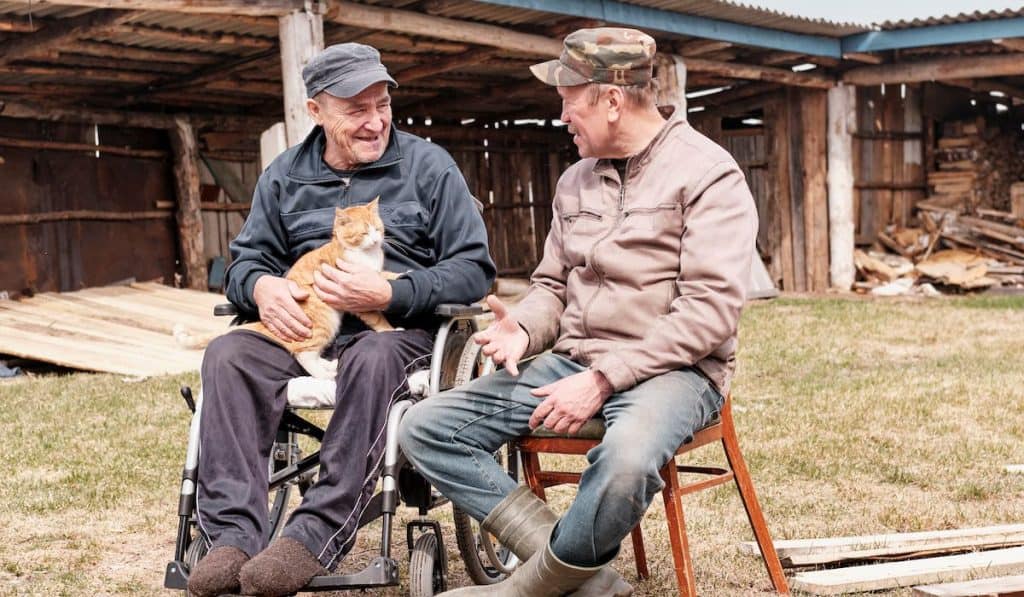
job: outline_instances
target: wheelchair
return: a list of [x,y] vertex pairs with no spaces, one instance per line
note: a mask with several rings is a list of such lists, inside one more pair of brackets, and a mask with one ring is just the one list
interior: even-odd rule
[[[409,592],[412,597],[429,597],[447,589],[447,556],[440,523],[428,516],[429,512],[448,503],[406,462],[397,442],[398,426],[405,412],[415,401],[462,384],[490,371],[490,359],[483,359],[478,345],[468,340],[478,330],[475,317],[484,311],[480,306],[444,304],[434,312],[445,320],[436,333],[430,368],[412,373],[408,378],[411,398],[395,403],[388,416],[385,439],[386,444],[380,486],[358,523],[359,528],[381,519],[380,552],[360,571],[316,576],[300,591],[307,592],[381,588],[400,585],[399,564],[392,555],[393,526],[399,503],[418,510],[418,517],[407,523],[405,537],[409,553]],[[319,463],[319,451],[304,456],[299,444],[300,435],[320,442],[325,430],[299,415],[300,410],[334,408],[322,398],[333,395],[333,381],[298,378],[289,381],[289,404],[284,413],[268,463],[270,475],[268,493],[270,540],[276,537],[284,526],[289,500],[296,490],[302,495],[312,485]],[[181,395],[193,413],[179,495],[177,533],[173,558],[166,566],[164,588],[186,590],[189,572],[210,548],[196,526],[196,490],[202,396],[194,399],[190,387],[181,387]],[[493,584],[505,578],[518,563],[515,555],[481,531],[475,520],[452,504],[457,546],[469,577],[477,584]],[[215,316],[235,315],[233,324],[242,321],[231,303],[215,307]],[[319,398],[307,388],[318,383],[329,383],[331,388],[321,390]],[[508,458],[508,473],[518,479],[517,459]]]

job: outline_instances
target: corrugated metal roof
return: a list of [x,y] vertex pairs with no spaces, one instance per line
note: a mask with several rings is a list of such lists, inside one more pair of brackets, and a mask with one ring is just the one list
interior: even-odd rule
[[1020,17],[1024,16],[1024,7],[1017,9],[966,12],[928,18],[892,21],[881,23],[878,27],[884,30],[895,30],[919,27],[973,22]]
[[631,4],[686,14],[711,18],[737,23],[774,29],[795,33],[836,37],[862,32],[867,29],[864,25],[810,18],[742,3],[723,0],[630,0],[627,4]]

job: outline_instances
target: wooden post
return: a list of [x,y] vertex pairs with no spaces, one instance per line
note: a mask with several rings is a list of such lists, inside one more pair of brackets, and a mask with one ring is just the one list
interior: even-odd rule
[[686,90],[686,68],[683,57],[659,53],[656,57],[656,76],[659,83],[657,98],[657,105],[662,106],[673,105],[678,113],[685,114],[687,109]]
[[827,120],[827,93],[819,90],[805,89],[800,92],[800,116],[802,120],[802,134],[801,157],[803,184],[804,238],[807,290],[819,292],[828,290],[829,282],[828,199],[826,182],[827,162],[826,154]]
[[284,123],[278,122],[263,132],[260,137],[260,154],[261,170],[265,170],[273,161],[280,154],[288,147],[286,136]]
[[303,68],[313,56],[324,49],[323,19],[321,14],[303,9],[279,17],[279,29],[287,147],[300,143],[313,127],[313,123],[308,114],[306,106],[306,92],[301,73]]
[[195,134],[192,124],[184,117],[175,117],[174,126],[169,132],[174,155],[174,173],[178,207],[177,218],[180,242],[180,258],[185,278],[184,283],[185,287],[200,290],[207,290],[207,268],[204,256],[203,227],[200,209],[200,179],[198,165],[198,154]]
[[850,290],[854,281],[854,264],[853,260],[854,244],[853,198],[854,188],[853,161],[853,135],[856,131],[856,87],[840,85],[828,91],[828,207],[831,286],[841,290]]

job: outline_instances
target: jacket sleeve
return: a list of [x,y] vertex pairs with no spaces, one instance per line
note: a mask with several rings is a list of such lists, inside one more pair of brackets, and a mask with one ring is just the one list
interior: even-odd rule
[[598,358],[590,367],[603,373],[616,391],[622,391],[650,378],[685,366],[691,366],[713,352],[731,353],[734,347],[730,341],[737,330],[755,247],[758,220],[754,203],[741,171],[732,161],[725,161],[714,165],[683,200],[684,223],[681,240],[680,269],[676,282],[678,294],[667,313],[657,320],[640,340],[625,343]]
[[566,284],[569,266],[562,247],[563,237],[561,207],[556,195],[556,199],[553,203],[553,211],[551,227],[546,239],[542,260],[531,276],[531,284],[524,298],[510,310],[529,336],[529,342],[525,356],[537,354],[551,346],[557,338],[560,325],[560,320],[566,304]]
[[478,207],[456,165],[452,162],[439,177],[430,196],[430,219],[428,225],[428,234],[437,258],[436,265],[420,270],[414,270],[391,282],[392,298],[384,313],[404,318],[431,314],[440,303],[452,303],[469,304],[482,299],[493,283],[496,271],[488,250],[486,229]]
[[258,308],[253,298],[253,288],[258,278],[264,274],[283,276],[290,266],[286,235],[279,214],[279,187],[267,169],[261,176],[255,189],[250,212],[239,234],[229,245],[232,262],[226,272],[226,295],[235,306],[249,316],[258,316]]

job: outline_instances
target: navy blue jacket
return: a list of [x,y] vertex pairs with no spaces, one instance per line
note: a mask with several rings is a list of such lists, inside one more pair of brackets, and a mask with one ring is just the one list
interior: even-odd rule
[[[444,149],[425,140],[392,127],[389,144],[379,161],[359,166],[347,183],[322,160],[326,140],[322,127],[315,127],[303,142],[279,155],[261,175],[255,191],[250,213],[238,236],[230,244],[232,262],[226,273],[227,298],[251,318],[258,315],[253,296],[255,281],[263,274],[282,276],[301,255],[327,242],[331,236],[335,208],[368,203],[379,195],[379,209],[389,243],[385,244],[385,270],[408,273],[391,282],[393,298],[384,312],[394,327],[433,327],[433,311],[440,303],[472,303],[484,297],[495,277],[495,267],[488,252],[486,231],[479,210],[456,163]],[[354,332],[358,318],[346,317],[344,331]]]

